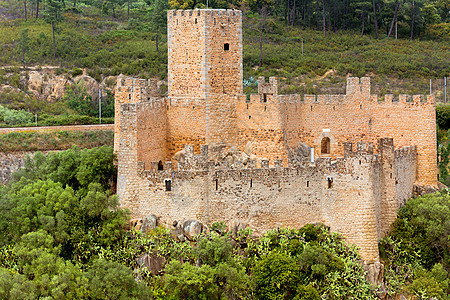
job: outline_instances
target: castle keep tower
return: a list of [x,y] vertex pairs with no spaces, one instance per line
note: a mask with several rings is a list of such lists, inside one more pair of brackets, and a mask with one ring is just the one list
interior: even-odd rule
[[172,10],[168,12],[168,118],[170,125],[168,136],[169,152],[174,152],[183,148],[185,144],[192,144],[195,150],[199,149],[201,144],[218,145],[231,145],[236,141],[237,135],[236,107],[239,97],[243,97],[242,44],[242,16],[240,11],[230,10]]

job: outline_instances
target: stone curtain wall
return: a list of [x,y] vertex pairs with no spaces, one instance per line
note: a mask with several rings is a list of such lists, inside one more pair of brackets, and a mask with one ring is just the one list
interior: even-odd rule
[[398,208],[406,202],[413,195],[411,186],[413,186],[417,177],[417,146],[409,146],[399,149],[395,150],[395,177],[397,205]]
[[[165,164],[163,171],[158,171],[156,161],[144,170],[141,165],[136,183],[137,196],[133,199],[132,210],[134,218],[140,218],[151,213],[160,216],[161,223],[170,226],[174,220],[181,221],[191,219],[196,219],[207,224],[217,221],[229,222],[238,219],[245,222],[259,234],[269,229],[286,226],[300,227],[308,223],[325,223],[333,230],[343,232],[349,241],[358,245],[365,260],[369,262],[378,260],[377,244],[378,238],[377,219],[373,189],[374,184],[373,177],[374,162],[378,161],[379,157],[366,151],[354,151],[332,163],[330,159],[319,159],[313,165],[307,159],[295,167],[282,167],[282,162],[278,161],[274,163],[275,167],[269,167],[269,161],[263,161],[263,168],[254,168],[251,163],[249,168],[232,168],[226,165],[216,165],[213,161],[209,162],[207,151],[195,156],[192,147],[186,147],[186,162],[179,164],[178,169],[173,169],[171,164]],[[171,191],[166,191],[166,180],[171,180]]]
[[304,142],[315,149],[315,157],[320,156],[320,143],[323,137],[332,136],[331,157],[343,156],[343,144],[350,141],[360,140],[376,144],[379,139],[385,137],[393,137],[396,147],[403,147],[417,145],[418,159],[418,182],[425,185],[437,186],[436,130],[434,97],[430,96],[426,99],[420,95],[410,96],[401,94],[398,101],[392,101],[392,95],[386,95],[384,101],[379,102],[377,95],[370,95],[370,79],[362,78],[360,83],[354,78],[349,78],[346,95],[291,95],[278,95],[278,100],[283,122],[283,132],[287,146],[295,149],[299,142]]

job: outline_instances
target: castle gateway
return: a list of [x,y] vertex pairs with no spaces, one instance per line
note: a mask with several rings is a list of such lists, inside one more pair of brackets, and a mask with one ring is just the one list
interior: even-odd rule
[[277,78],[259,78],[258,93],[247,97],[243,94],[242,17],[240,10],[172,10],[168,12],[168,96],[160,98],[157,81],[119,77],[116,89],[115,151],[118,155],[118,193],[121,205],[130,209],[135,219],[151,214],[158,215],[160,223],[169,226],[175,221],[195,219],[207,224],[217,221],[233,222],[237,220],[246,223],[257,233],[283,226],[299,227],[309,223],[323,223],[344,234],[348,241],[357,245],[366,264],[378,261],[378,240],[386,234],[395,218],[397,208],[412,195],[414,185],[436,187],[437,181],[435,104],[433,97],[399,95],[398,100],[387,94],[381,102],[376,95],[370,95],[370,78],[348,78],[345,95],[278,95]]

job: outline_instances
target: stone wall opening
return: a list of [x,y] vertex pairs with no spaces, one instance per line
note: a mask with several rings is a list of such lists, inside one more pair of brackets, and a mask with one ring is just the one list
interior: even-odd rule
[[160,171],[164,170],[164,167],[162,161],[159,161],[158,164],[158,170]]
[[229,51],[229,43],[224,43],[224,51]]
[[330,154],[330,138],[326,137],[324,137],[321,142],[321,154]]
[[171,191],[171,180],[165,180],[165,185],[166,191]]

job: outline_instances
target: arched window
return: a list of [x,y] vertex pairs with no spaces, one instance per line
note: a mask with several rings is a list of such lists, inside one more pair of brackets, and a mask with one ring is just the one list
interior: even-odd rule
[[321,154],[330,154],[330,138],[326,137],[324,137],[321,142]]
[[164,167],[162,161],[159,161],[158,164],[158,170],[164,170]]

